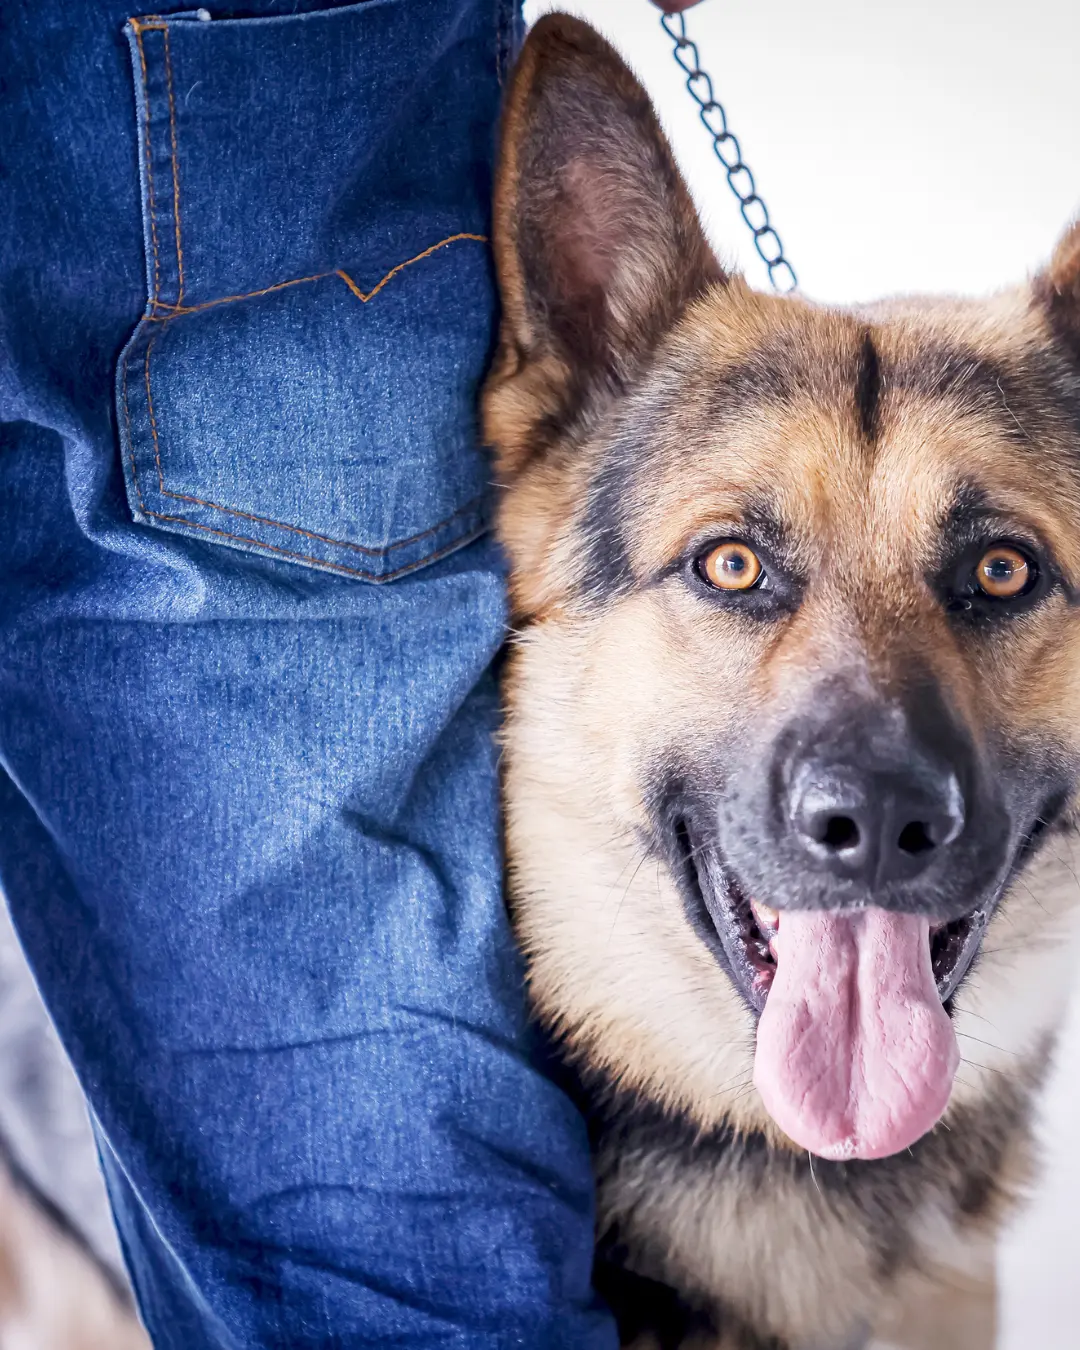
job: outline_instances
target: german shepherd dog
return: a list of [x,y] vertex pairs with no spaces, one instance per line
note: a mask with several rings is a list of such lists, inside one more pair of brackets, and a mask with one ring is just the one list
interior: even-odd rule
[[903,299],[847,310],[755,293],[714,259],[646,94],[610,47],[586,25],[560,14],[542,19],[525,43],[504,111],[494,239],[504,313],[499,348],[484,398],[485,433],[495,452],[517,634],[506,672],[505,780],[511,903],[536,1010],[591,1121],[598,1191],[598,1284],[614,1305],[624,1345],[703,1350],[849,1350],[859,1346],[989,1350],[993,1343],[995,1233],[1032,1170],[1031,1115],[1065,1003],[1072,968],[1080,717],[1080,230],[1075,226],[1035,282],[983,301]]

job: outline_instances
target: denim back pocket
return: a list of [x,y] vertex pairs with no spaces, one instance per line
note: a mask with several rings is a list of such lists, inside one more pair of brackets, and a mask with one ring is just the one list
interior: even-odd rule
[[369,0],[362,4],[275,19],[205,20],[205,11],[129,22],[139,117],[149,307],[120,359],[117,378],[118,419],[129,503],[136,520],[163,529],[372,581],[389,581],[465,544],[487,527],[490,468],[477,439],[476,398],[490,348],[495,300],[486,238],[492,129],[498,94],[499,31],[481,0]]

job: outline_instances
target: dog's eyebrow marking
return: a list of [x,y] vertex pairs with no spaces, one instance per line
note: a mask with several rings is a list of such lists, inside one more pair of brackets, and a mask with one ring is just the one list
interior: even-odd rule
[[744,504],[742,514],[744,528],[751,541],[766,546],[776,555],[788,561],[787,555],[791,553],[791,537],[787,524],[771,499],[762,492],[747,498]]
[[799,347],[786,337],[762,345],[738,362],[721,370],[709,399],[708,415],[723,420],[754,411],[769,402],[787,406],[796,399],[800,389],[815,388],[811,381],[820,373],[809,365],[804,371]]
[[862,434],[868,442],[873,443],[877,435],[879,406],[882,387],[882,377],[879,357],[868,329],[863,337],[855,388],[855,402]]
[[1001,382],[1004,372],[997,364],[968,350],[933,344],[923,348],[914,360],[897,362],[893,373],[898,389],[930,398],[956,398],[973,402],[991,402],[1000,405],[1002,395]]
[[969,480],[959,483],[955,490],[944,523],[944,529],[955,530],[962,527],[972,518],[989,516],[994,512],[990,500],[983,488]]
[[1050,390],[1034,369],[1012,371],[992,360],[969,350],[930,344],[912,361],[900,361],[889,372],[896,391],[932,399],[958,402],[968,411],[981,411],[992,416],[1009,439],[1031,443],[1025,425],[1037,420],[1039,413],[1052,410],[1056,402]]
[[970,349],[929,340],[911,357],[882,354],[869,329],[864,329],[860,341],[830,355],[819,350],[811,334],[803,341],[789,334],[779,335],[719,373],[709,396],[708,415],[722,420],[751,414],[770,404],[786,408],[807,398],[835,408],[853,397],[858,424],[865,439],[872,441],[879,432],[886,389],[891,403],[905,395],[961,405],[962,411],[983,413],[995,419],[1007,438],[1031,444],[1033,433],[1047,415],[1063,417],[1080,432],[1080,390],[1063,378],[1050,353],[1013,369]]

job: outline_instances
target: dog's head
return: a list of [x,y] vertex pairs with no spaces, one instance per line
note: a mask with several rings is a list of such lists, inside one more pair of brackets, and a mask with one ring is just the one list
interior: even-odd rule
[[849,311],[755,293],[716,263],[646,95],[611,49],[583,23],[553,15],[530,34],[508,98],[496,203],[496,251],[504,310],[500,350],[485,396],[485,423],[504,493],[500,519],[520,636],[509,676],[508,815],[514,904],[539,1008],[584,1058],[699,1116],[768,1129],[761,1102],[790,1138],[827,1156],[879,1156],[910,1144],[964,1091],[977,1096],[1008,1055],[1034,1050],[1059,1015],[1075,882],[1066,856],[1080,761],[1080,229],[1074,229],[1035,283],[983,302],[905,300]]

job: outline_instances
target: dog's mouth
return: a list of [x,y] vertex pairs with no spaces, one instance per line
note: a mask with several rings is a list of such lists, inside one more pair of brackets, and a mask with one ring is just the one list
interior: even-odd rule
[[[717,848],[697,842],[685,818],[675,824],[675,837],[690,907],[696,911],[695,926],[700,932],[703,926],[714,932],[722,948],[724,961],[739,991],[757,1015],[763,1011],[777,971],[777,939],[782,916],[778,910],[749,897]],[[979,949],[997,897],[977,906],[959,919],[929,924],[928,937],[931,970],[940,1000],[946,1005],[966,974]]]
[[934,923],[924,915],[888,911],[874,905],[843,911],[777,909],[748,894],[716,845],[696,838],[689,820],[676,822],[676,843],[692,922],[728,970],[737,988],[758,1017],[753,1081],[767,1110],[783,1131],[801,1147],[829,1159],[880,1158],[909,1147],[938,1122],[950,1099],[959,1053],[947,1005],[977,953],[1000,892],[956,920]]

